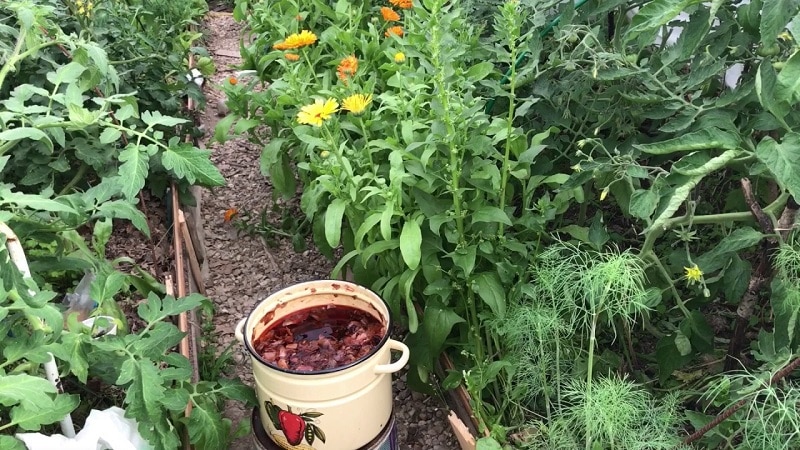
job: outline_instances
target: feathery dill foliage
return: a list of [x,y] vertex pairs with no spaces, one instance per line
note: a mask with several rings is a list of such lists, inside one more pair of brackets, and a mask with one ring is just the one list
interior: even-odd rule
[[800,290],[800,243],[798,243],[796,234],[792,234],[790,238],[779,246],[774,256],[773,261],[774,266],[780,278],[796,289]]

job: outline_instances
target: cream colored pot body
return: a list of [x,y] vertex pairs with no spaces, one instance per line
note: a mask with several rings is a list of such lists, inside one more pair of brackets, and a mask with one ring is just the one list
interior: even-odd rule
[[[382,299],[370,290],[352,283],[334,280],[322,280],[301,283],[274,293],[257,305],[252,313],[236,326],[236,337],[247,349],[251,356],[262,425],[274,442],[283,448],[293,450],[354,450],[366,445],[384,430],[391,418],[393,397],[391,374],[400,370],[408,362],[409,350],[404,344],[385,336],[377,348],[360,360],[350,365],[324,372],[301,373],[282,370],[263,361],[253,348],[253,342],[269,326],[287,315],[299,310],[331,304],[356,308],[371,314],[383,323],[388,334],[391,323],[388,309]],[[304,436],[300,443],[288,443],[292,433],[283,431],[275,419],[276,411],[283,411],[283,415],[292,414],[302,419],[305,424]],[[391,361],[391,350],[403,352],[396,362]]]

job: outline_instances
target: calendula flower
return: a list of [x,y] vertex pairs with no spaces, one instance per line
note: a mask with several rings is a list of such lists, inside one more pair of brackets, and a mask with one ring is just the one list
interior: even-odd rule
[[400,16],[397,12],[390,8],[386,7],[381,7],[380,11],[382,16],[385,21],[398,21],[400,20]]
[[297,54],[293,53],[287,53],[284,55],[285,59],[286,59],[290,61],[298,61],[300,58],[301,57]]
[[386,37],[390,37],[391,35],[395,35],[401,38],[404,34],[404,29],[400,26],[393,26],[389,28],[388,28],[385,34]]
[[389,0],[390,3],[395,6],[402,9],[410,9],[414,6],[412,0]]
[[703,273],[695,263],[692,267],[684,267],[685,272],[685,276],[690,285],[692,285],[696,282],[700,282],[703,276]]
[[322,150],[324,151],[320,152],[320,156],[321,158],[326,159],[330,156],[330,152],[326,150]]
[[339,64],[337,68],[337,75],[340,80],[346,85],[349,78],[353,77],[356,73],[358,68],[358,61],[354,54],[343,59]]
[[342,102],[342,109],[346,110],[354,114],[359,114],[363,112],[372,100],[372,95],[359,94],[355,94],[345,98]]
[[223,217],[225,222],[230,222],[234,217],[238,215],[238,209],[234,208],[229,208],[231,209],[226,210]]
[[91,15],[93,8],[93,3],[91,0],[87,1],[81,0],[75,0],[75,4],[77,8],[77,13],[82,16],[88,17]]
[[326,100],[318,99],[312,104],[303,106],[297,116],[297,123],[311,125],[318,127],[322,126],[323,122],[329,119],[333,114],[337,112],[339,106],[335,99],[330,98]]
[[317,36],[309,30],[302,30],[300,33],[296,33],[289,36],[283,41],[275,44],[272,49],[281,50],[296,49],[314,44],[317,40]]
[[238,84],[238,80],[236,77],[232,76],[228,78],[228,82],[232,85],[236,85]]
[[406,59],[406,57],[404,53],[402,52],[396,52],[394,56],[394,61],[397,63],[401,63],[405,61]]

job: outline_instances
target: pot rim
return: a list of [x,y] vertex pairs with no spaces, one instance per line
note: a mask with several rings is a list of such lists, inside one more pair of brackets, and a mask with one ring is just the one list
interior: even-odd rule
[[[367,360],[384,347],[390,338],[390,332],[392,328],[392,322],[391,311],[387,302],[380,296],[370,289],[354,283],[341,280],[316,280],[321,282],[330,281],[334,281],[338,283],[348,283],[363,289],[372,294],[386,307],[386,332],[377,345],[374,346],[372,350],[357,360],[345,365],[332,368],[309,372],[281,368],[264,360],[255,350],[251,343],[252,338],[247,331],[251,319],[254,313],[263,301],[256,304],[253,309],[248,315],[245,321],[243,329],[244,340],[244,344],[249,353],[262,364],[270,368],[286,374],[311,376],[316,375],[324,375],[339,372],[353,367]],[[289,287],[296,287],[304,283],[299,283]],[[274,295],[284,290],[282,289],[271,295]]]

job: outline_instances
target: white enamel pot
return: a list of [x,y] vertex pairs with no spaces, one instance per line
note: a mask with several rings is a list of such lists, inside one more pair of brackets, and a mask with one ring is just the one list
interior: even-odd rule
[[[266,432],[276,444],[287,450],[356,450],[366,445],[383,431],[391,419],[393,398],[391,374],[403,368],[409,360],[409,349],[405,344],[389,338],[391,323],[389,311],[384,301],[370,290],[349,282],[334,280],[320,280],[297,284],[274,293],[258,304],[252,312],[238,323],[235,332],[236,337],[250,353],[260,411],[260,418]],[[300,372],[283,369],[268,363],[255,351],[253,343],[271,324],[296,311],[324,305],[335,305],[352,307],[371,314],[383,324],[386,334],[372,351],[357,361],[341,367],[316,372]],[[402,353],[396,362],[392,362],[392,349]]]

